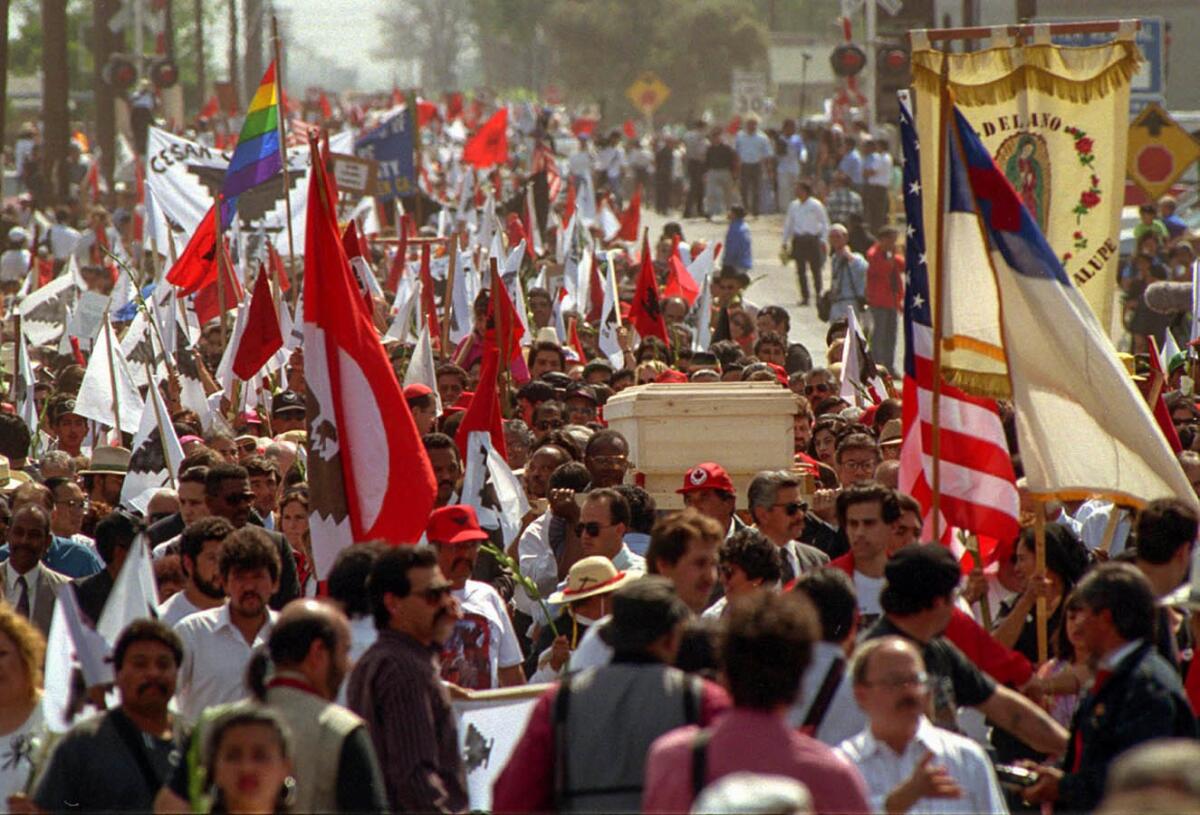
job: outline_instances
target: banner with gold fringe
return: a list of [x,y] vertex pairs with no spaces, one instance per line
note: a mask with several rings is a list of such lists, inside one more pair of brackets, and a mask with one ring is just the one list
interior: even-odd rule
[[[913,81],[918,134],[922,147],[922,184],[926,224],[936,224],[936,190],[943,171],[937,148],[940,123],[938,98],[944,59],[949,61],[946,78],[953,98],[1018,194],[1106,331],[1119,336],[1116,281],[1119,258],[1119,227],[1124,189],[1128,130],[1129,82],[1141,62],[1132,25],[1123,25],[1111,43],[1079,48],[1052,44],[1049,26],[1035,26],[1031,43],[1014,45],[1002,29],[987,48],[975,52],[949,54],[931,47],[923,32],[913,31]],[[996,330],[999,304],[981,293],[950,286],[950,299],[944,306],[943,371],[954,384],[987,396],[1006,396],[1007,382],[1004,349]],[[937,262],[941,247],[931,240],[926,249],[929,262]]]

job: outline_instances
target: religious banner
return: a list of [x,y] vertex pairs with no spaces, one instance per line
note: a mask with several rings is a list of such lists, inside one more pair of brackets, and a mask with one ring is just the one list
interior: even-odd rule
[[[912,61],[917,120],[922,160],[921,187],[930,193],[924,196],[925,224],[936,224],[937,189],[943,166],[938,152],[940,76],[943,60],[949,58],[948,83],[955,103],[990,152],[1106,331],[1113,332],[1118,292],[1116,284],[1119,255],[1119,224],[1125,185],[1130,81],[1141,61],[1132,26],[1124,26],[1110,43],[1085,47],[1068,47],[1050,43],[1048,26],[1025,45],[1001,44],[975,52],[946,54],[929,46],[919,32],[914,32]],[[934,239],[926,246],[927,260],[934,263],[940,248]]]
[[491,811],[492,784],[503,769],[522,734],[536,701],[550,686],[545,683],[486,691],[465,691],[467,698],[455,698],[452,704],[456,716],[459,747],[465,766],[470,811]]

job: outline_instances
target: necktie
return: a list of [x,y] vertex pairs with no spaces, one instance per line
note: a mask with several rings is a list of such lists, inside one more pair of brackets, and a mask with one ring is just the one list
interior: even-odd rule
[[19,591],[19,595],[16,606],[16,612],[21,616],[28,619],[30,615],[30,607],[27,581],[24,575],[19,575],[16,582],[16,585]]
[[782,561],[782,585],[785,586],[797,577],[796,571],[792,563],[792,552],[789,544],[780,548],[780,553]]

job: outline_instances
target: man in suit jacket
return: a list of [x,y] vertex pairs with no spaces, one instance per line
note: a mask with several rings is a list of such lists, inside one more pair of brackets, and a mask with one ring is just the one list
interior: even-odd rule
[[1039,766],[1040,779],[1023,794],[1030,803],[1055,802],[1064,810],[1091,811],[1097,807],[1104,792],[1109,766],[1119,754],[1141,743],[1160,738],[1196,738],[1196,723],[1176,670],[1154,648],[1156,608],[1153,590],[1145,576],[1131,564],[1109,563],[1095,568],[1077,585],[1074,593],[1081,600],[1081,628],[1089,653],[1100,656],[1096,678],[1077,709],[1072,722],[1071,735],[1062,767]]
[[44,635],[48,636],[59,585],[69,582],[69,578],[48,568],[41,561],[51,541],[50,516],[40,505],[28,504],[14,512],[6,534],[10,557],[0,567],[5,600],[19,613],[28,618]]

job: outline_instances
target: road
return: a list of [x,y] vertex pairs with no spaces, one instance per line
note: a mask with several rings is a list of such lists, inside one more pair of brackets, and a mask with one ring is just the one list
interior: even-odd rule
[[[815,306],[800,308],[799,303],[799,292],[794,265],[783,266],[780,262],[779,252],[783,215],[764,215],[748,220],[751,233],[754,264],[751,274],[752,283],[745,293],[745,299],[756,306],[781,305],[787,310],[791,319],[789,341],[804,343],[817,363],[824,356],[826,325],[817,318]],[[649,227],[652,240],[660,234],[664,223],[674,220],[682,225],[685,240],[701,239],[724,242],[727,221],[707,221],[702,218],[681,219],[669,217],[643,209],[644,225]]]

